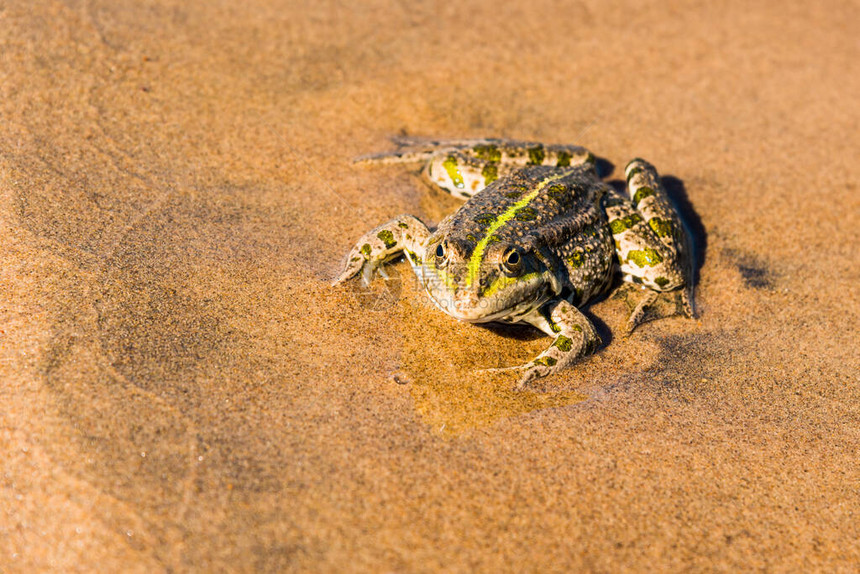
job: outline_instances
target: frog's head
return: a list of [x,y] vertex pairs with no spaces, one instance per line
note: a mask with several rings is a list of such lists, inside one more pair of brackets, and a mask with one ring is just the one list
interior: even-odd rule
[[426,290],[435,304],[442,310],[460,320],[472,322],[489,322],[526,313],[544,303],[556,289],[557,283],[535,248],[526,241],[512,242],[490,235],[480,241],[443,234],[434,234],[428,241],[420,277]]

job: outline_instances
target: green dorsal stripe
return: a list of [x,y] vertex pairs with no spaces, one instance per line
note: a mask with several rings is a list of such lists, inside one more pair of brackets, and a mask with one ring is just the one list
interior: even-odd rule
[[478,272],[487,246],[490,242],[494,233],[514,217],[519,210],[527,206],[540,192],[545,187],[555,181],[567,176],[571,170],[566,170],[542,180],[532,191],[525,195],[518,201],[512,205],[489,225],[484,236],[477,244],[473,252],[468,265],[467,286],[471,285],[474,279],[478,276]]

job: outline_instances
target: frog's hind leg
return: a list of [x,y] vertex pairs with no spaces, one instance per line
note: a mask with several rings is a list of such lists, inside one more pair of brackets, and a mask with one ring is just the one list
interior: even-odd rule
[[406,163],[424,163],[423,175],[428,182],[460,199],[467,200],[501,177],[530,165],[544,165],[560,167],[583,165],[596,166],[596,158],[584,147],[572,145],[545,145],[540,143],[498,139],[466,140],[455,140],[443,141],[402,139],[395,142],[402,146],[395,151],[365,156],[356,159],[356,163],[378,163],[383,164]]
[[528,166],[537,165],[560,167],[587,165],[594,169],[596,159],[588,150],[580,146],[566,145],[544,145],[539,143],[489,139],[472,141],[450,142],[451,147],[447,149],[441,148],[427,163],[424,172],[425,177],[432,183],[458,198],[467,199],[499,179]]
[[428,182],[442,189],[457,198],[466,200],[479,192],[502,176],[511,171],[508,167],[458,150],[433,156],[426,164],[422,173]]
[[[604,204],[624,280],[640,286],[646,293],[634,306],[627,324],[627,333],[631,332],[640,324],[648,320],[656,303],[663,301],[669,302],[673,308],[670,312],[661,312],[659,316],[682,314],[693,317],[690,251],[688,236],[653,166],[644,160],[636,159],[628,164],[625,170],[627,178],[627,197],[617,192],[607,194]],[[623,290],[629,296],[630,290]]]
[[435,158],[444,158],[453,153],[463,152],[467,155],[474,155],[474,150],[491,147],[496,140],[479,139],[461,140],[437,140],[403,137],[390,138],[397,147],[396,150],[359,156],[353,160],[355,164],[384,164],[426,163]]
[[428,183],[440,188],[458,199],[467,200],[503,175],[512,171],[511,166],[501,165],[496,161],[475,155],[472,148],[483,145],[477,141],[437,142],[428,142],[428,146],[420,147],[415,146],[396,151],[365,156],[355,159],[356,163],[396,164],[403,163],[423,163],[422,175]]

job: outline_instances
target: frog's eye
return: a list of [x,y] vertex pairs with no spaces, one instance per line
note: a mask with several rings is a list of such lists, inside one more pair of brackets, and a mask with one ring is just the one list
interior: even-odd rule
[[439,267],[442,267],[447,264],[448,256],[448,251],[447,247],[444,241],[438,244],[435,250],[436,265]]
[[518,250],[514,248],[509,248],[505,253],[503,257],[503,266],[507,274],[514,276],[519,275],[522,270],[522,257]]

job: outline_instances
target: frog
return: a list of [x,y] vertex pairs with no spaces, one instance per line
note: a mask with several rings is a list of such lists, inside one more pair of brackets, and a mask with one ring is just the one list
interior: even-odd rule
[[402,142],[397,150],[357,158],[360,164],[421,164],[421,176],[431,185],[465,202],[432,228],[413,215],[401,214],[362,235],[346,256],[332,285],[339,285],[359,275],[366,286],[377,272],[387,279],[384,264],[404,256],[430,300],[439,309],[457,320],[478,324],[494,323],[531,325],[552,338],[551,345],[525,364],[484,370],[488,372],[517,371],[516,390],[531,387],[537,379],[553,375],[594,353],[603,343],[594,324],[582,310],[616,286],[634,296],[624,331],[627,337],[650,316],[648,311],[659,301],[669,302],[670,314],[694,318],[691,239],[653,164],[636,157],[625,166],[625,184],[613,186],[602,180],[595,155],[583,146],[496,139]]

